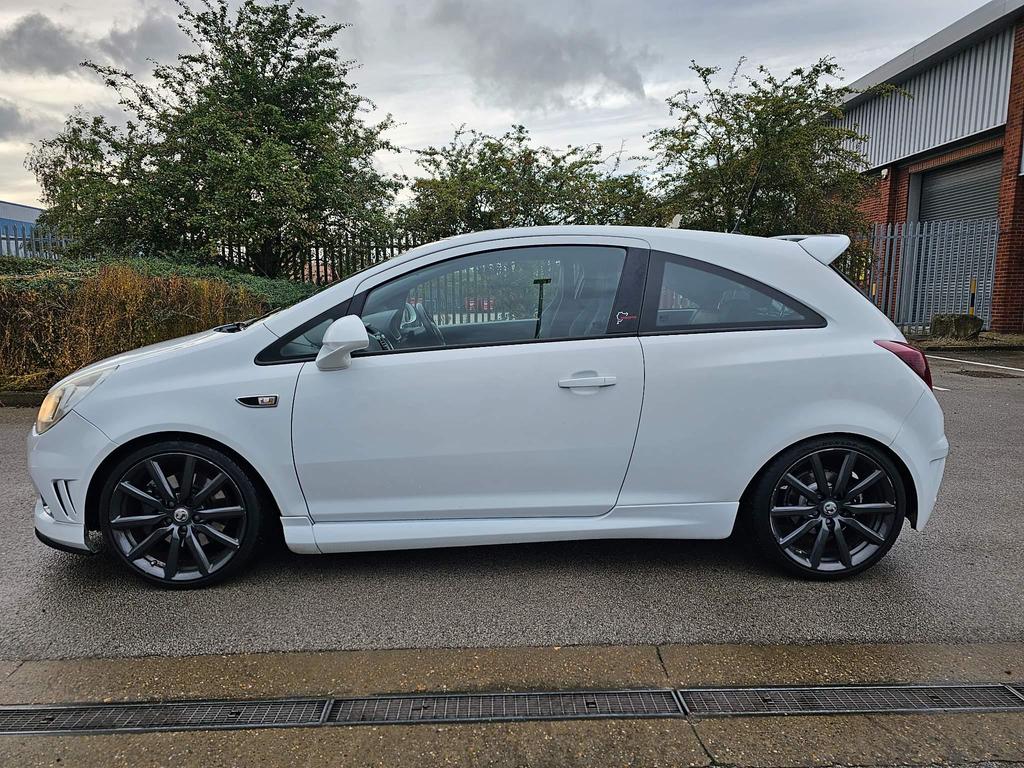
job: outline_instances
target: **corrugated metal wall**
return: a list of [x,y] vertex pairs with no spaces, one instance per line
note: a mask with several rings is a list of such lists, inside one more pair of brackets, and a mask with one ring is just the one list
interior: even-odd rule
[[842,122],[869,136],[865,151],[870,167],[877,167],[1004,124],[1007,114],[1014,29],[1011,27],[915,76],[901,85],[913,98],[895,96],[870,100],[852,108]]

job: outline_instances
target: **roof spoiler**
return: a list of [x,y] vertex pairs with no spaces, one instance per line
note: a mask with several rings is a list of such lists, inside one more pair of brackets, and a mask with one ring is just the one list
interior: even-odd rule
[[851,240],[847,235],[835,234],[824,234],[822,235],[780,235],[773,238],[795,242],[799,244],[805,251],[818,261],[826,265],[830,264],[849,248]]

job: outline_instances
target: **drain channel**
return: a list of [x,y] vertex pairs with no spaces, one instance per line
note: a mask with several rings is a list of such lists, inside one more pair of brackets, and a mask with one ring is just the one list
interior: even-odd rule
[[727,716],[769,714],[832,714],[942,712],[947,711],[1024,711],[1024,697],[1010,686],[994,685],[916,685],[805,687],[719,688],[679,690],[679,694],[688,714],[696,716]]
[[340,699],[334,701],[327,719],[329,723],[349,724],[364,723],[368,724],[475,721],[509,721],[625,717],[663,717],[684,714],[673,692],[669,690],[638,690],[634,691],[607,691],[593,692],[402,696]]
[[319,725],[324,718],[329,699],[301,699],[246,701],[198,701],[159,703],[104,704],[25,707],[0,707],[0,734],[16,734],[39,733],[55,734],[255,728]]
[[961,685],[896,685],[805,687],[709,688],[514,693],[401,695],[339,698],[317,697],[265,700],[220,701],[216,700],[142,703],[11,706],[0,707],[0,735],[27,734],[73,734],[317,726],[332,725],[435,723],[586,719],[593,718],[692,717],[831,714],[1024,711],[1024,685],[969,684]]

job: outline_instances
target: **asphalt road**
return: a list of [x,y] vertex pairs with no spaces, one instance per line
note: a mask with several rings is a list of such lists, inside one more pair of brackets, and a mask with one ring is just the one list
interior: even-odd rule
[[[329,556],[297,556],[284,550],[271,552],[246,575],[218,588],[189,592],[163,592],[131,578],[106,557],[82,558],[49,550],[33,539],[30,513],[34,495],[26,473],[23,440],[34,413],[26,408],[0,410],[0,659],[231,653],[244,651],[598,644],[611,643],[962,642],[1024,639],[1024,374],[933,360],[952,450],[937,511],[925,532],[906,530],[892,552],[873,570],[855,580],[834,584],[795,581],[768,569],[731,542],[589,542]],[[1001,354],[999,364],[1024,368],[1024,354]],[[962,371],[993,371],[1014,378],[975,378]]]

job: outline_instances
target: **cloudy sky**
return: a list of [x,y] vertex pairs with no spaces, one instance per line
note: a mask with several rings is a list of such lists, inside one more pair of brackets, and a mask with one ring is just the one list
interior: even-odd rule
[[[730,67],[740,55],[781,72],[831,53],[840,61],[851,81],[979,6],[982,0],[582,0],[307,0],[304,7],[353,26],[339,35],[338,43],[345,56],[360,61],[353,74],[361,93],[399,121],[391,138],[407,151],[380,159],[384,169],[409,173],[416,170],[409,150],[444,142],[461,123],[488,132],[500,132],[516,121],[528,125],[537,140],[553,145],[597,143],[634,154],[645,151],[644,134],[668,120],[664,98],[689,85],[688,60]],[[141,73],[150,70],[147,60],[170,61],[183,46],[172,0],[1,0],[0,5],[0,199],[28,204],[38,202],[37,184],[22,163],[32,141],[53,134],[72,108],[111,115],[115,103],[94,75],[77,66],[84,58],[113,63]]]

